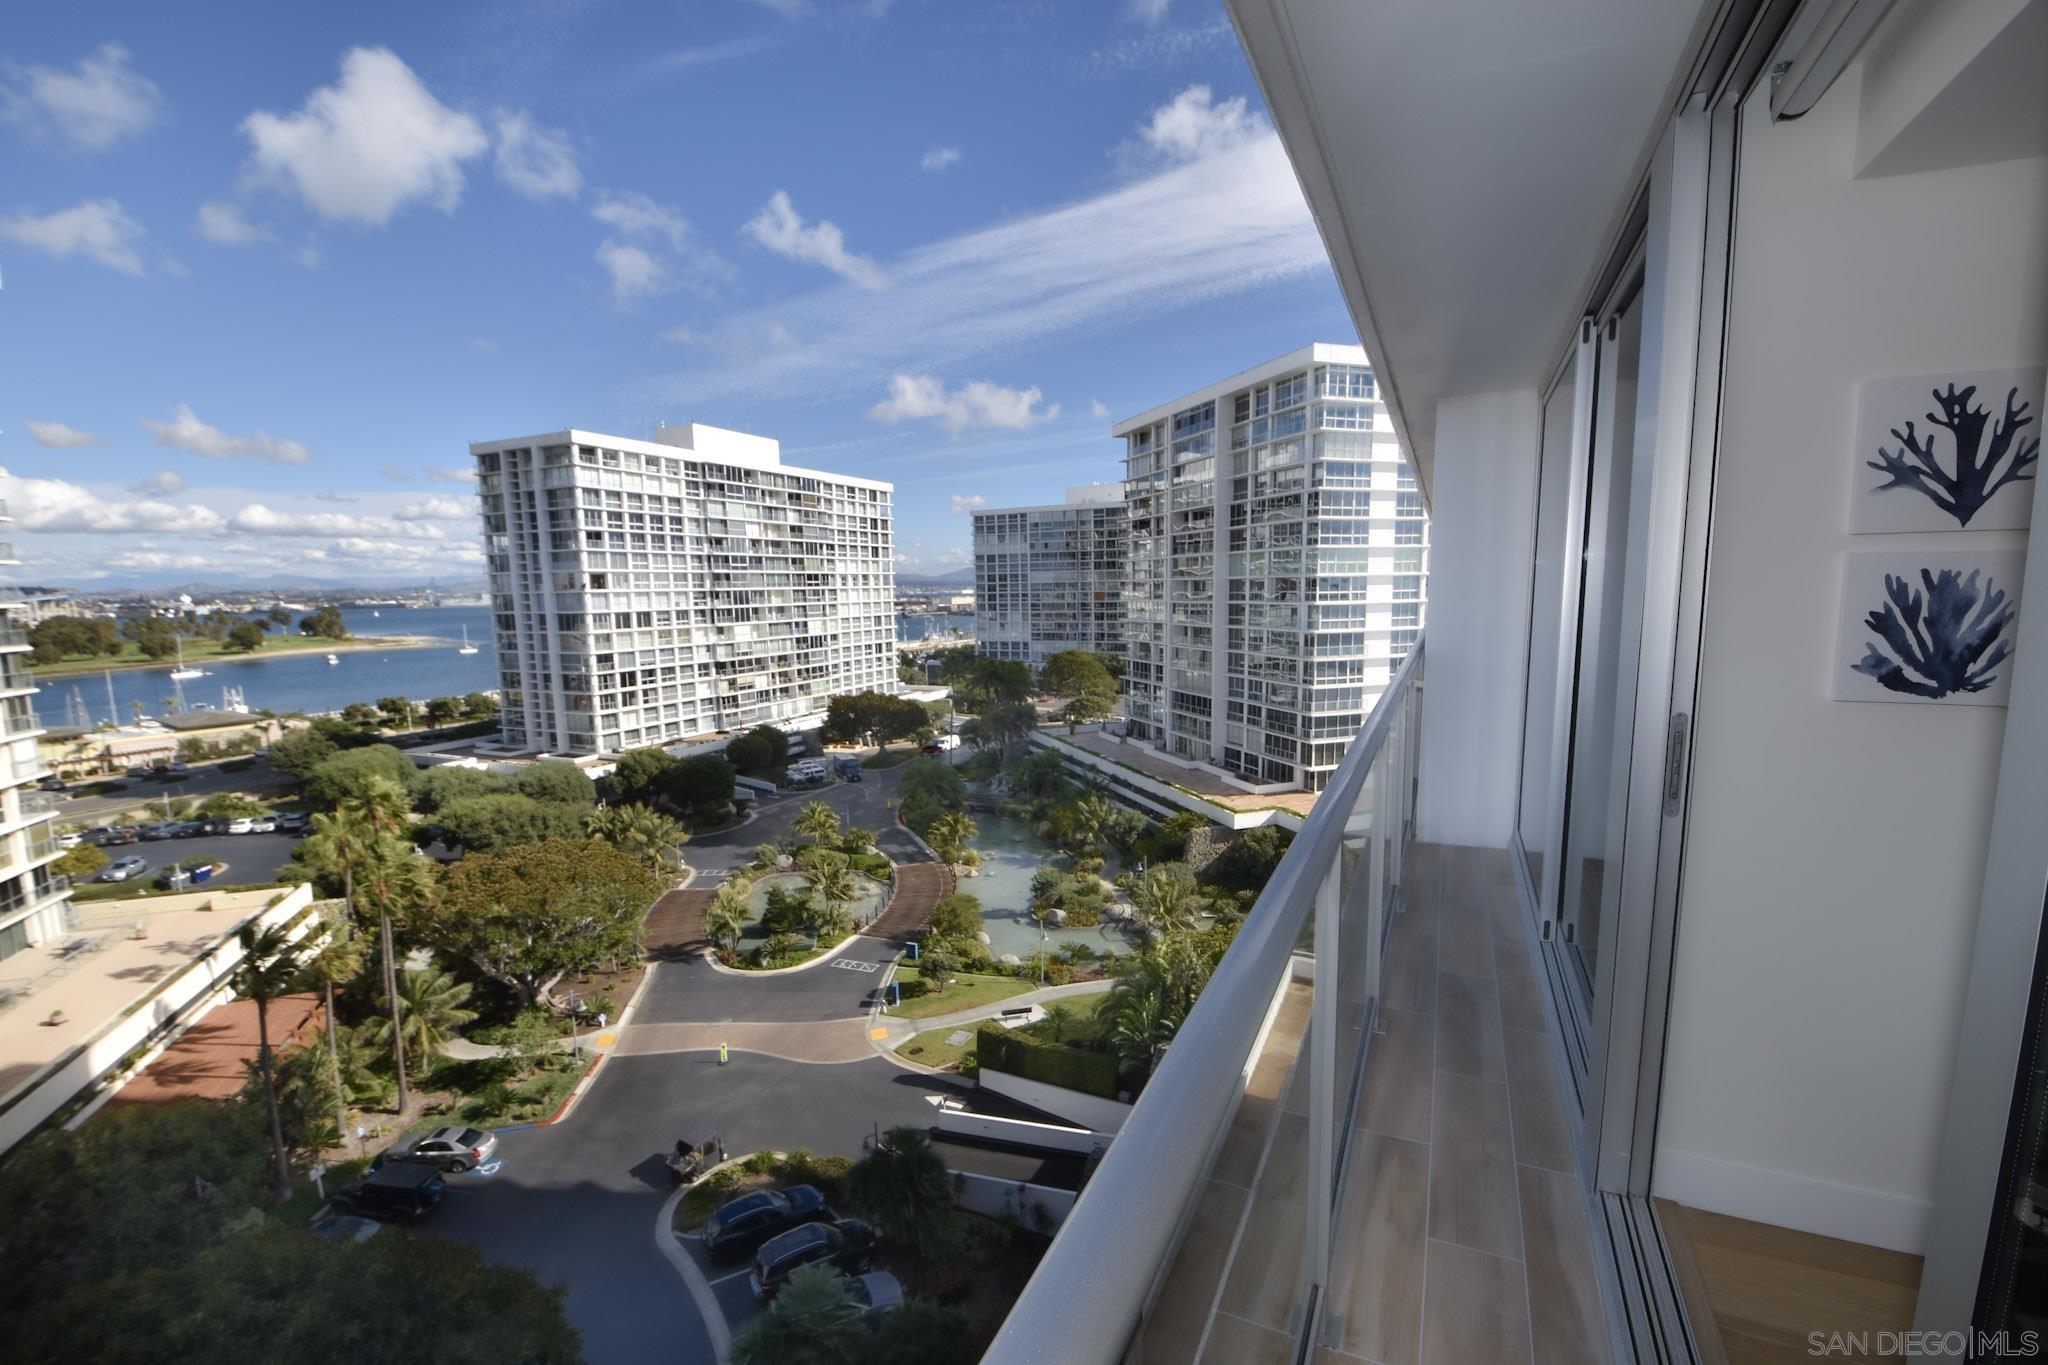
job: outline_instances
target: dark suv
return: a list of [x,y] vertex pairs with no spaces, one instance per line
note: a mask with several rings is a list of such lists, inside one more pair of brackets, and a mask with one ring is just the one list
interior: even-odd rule
[[438,1166],[406,1161],[387,1162],[338,1192],[331,1201],[335,1212],[367,1217],[382,1221],[416,1221],[437,1207],[445,1193],[446,1181]]
[[751,1253],[769,1239],[802,1225],[832,1217],[821,1191],[810,1185],[795,1185],[784,1191],[758,1191],[735,1198],[718,1209],[705,1223],[701,1235],[706,1252],[717,1260],[738,1260]]
[[808,1264],[829,1264],[851,1275],[867,1271],[876,1237],[873,1227],[858,1219],[842,1219],[831,1223],[814,1223],[780,1234],[764,1244],[756,1255],[749,1283],[756,1301],[771,1302],[795,1270]]

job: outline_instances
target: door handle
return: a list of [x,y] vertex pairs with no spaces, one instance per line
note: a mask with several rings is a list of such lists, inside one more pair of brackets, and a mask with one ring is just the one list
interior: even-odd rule
[[1673,714],[1668,731],[1663,797],[1664,816],[1669,819],[1679,814],[1683,790],[1686,754],[1689,735],[1689,719],[1686,713]]

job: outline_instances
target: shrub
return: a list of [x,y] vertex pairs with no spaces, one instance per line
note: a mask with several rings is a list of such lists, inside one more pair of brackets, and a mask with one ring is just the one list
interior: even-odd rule
[[1041,1041],[985,1023],[978,1029],[976,1053],[981,1067],[1113,1100],[1119,1093],[1117,1061],[1113,1056]]
[[922,837],[935,821],[946,813],[946,808],[935,799],[927,794],[921,792],[906,797],[901,801],[900,814],[903,823]]
[[744,1168],[749,1175],[766,1175],[771,1173],[775,1166],[777,1159],[775,1153],[769,1149],[761,1149],[752,1153],[745,1159]]
[[982,905],[978,898],[967,892],[956,891],[940,900],[931,911],[930,930],[934,936],[971,939],[981,931],[983,922]]
[[767,889],[762,925],[764,931],[773,937],[794,934],[802,928],[811,912],[811,894],[807,891],[792,891],[779,886],[772,886]]
[[1260,826],[1241,832],[1203,871],[1204,880],[1231,890],[1257,891],[1263,888],[1291,842],[1291,834],[1274,826]]

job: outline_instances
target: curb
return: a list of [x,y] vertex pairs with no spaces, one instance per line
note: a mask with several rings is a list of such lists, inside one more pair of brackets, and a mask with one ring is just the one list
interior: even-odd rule
[[699,1314],[718,1365],[725,1365],[730,1353],[730,1329],[722,1309],[708,1281],[684,1248],[673,1230],[674,1213],[689,1187],[685,1186],[676,1189],[663,1203],[654,1229],[654,1240],[657,1248],[669,1262],[683,1281]]
[[[600,1053],[584,1076],[572,1090],[559,1110],[552,1116],[533,1125],[537,1127],[551,1126],[565,1120],[576,1105],[591,1086],[611,1052]],[[646,966],[642,979],[614,1027],[622,1030],[643,996],[659,964],[651,961]]]
[[845,952],[864,936],[858,929],[848,933],[840,943],[810,960],[784,968],[772,969],[737,969],[728,967],[717,961],[714,952],[707,950],[700,953],[704,963],[716,972],[733,977],[760,979],[793,974],[822,966]]

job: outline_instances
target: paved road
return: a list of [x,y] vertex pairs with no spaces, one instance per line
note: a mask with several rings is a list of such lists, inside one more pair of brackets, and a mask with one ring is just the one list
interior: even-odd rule
[[211,883],[225,886],[264,883],[276,880],[281,869],[288,863],[299,838],[282,833],[265,834],[227,835],[142,842],[126,845],[107,846],[104,850],[113,860],[133,854],[146,859],[149,870],[128,882],[139,889],[149,887],[156,873],[176,862],[188,865],[203,861],[224,862],[230,866]]
[[257,794],[274,794],[295,786],[295,779],[270,769],[266,760],[259,757],[253,767],[235,772],[223,772],[218,765],[196,765],[183,782],[170,782],[130,778],[123,791],[105,796],[59,798],[58,817],[65,823],[104,823],[105,816],[155,801],[160,807],[162,796],[201,798],[226,790]]
[[835,779],[825,786],[761,796],[753,818],[736,829],[695,838],[685,847],[685,859],[703,875],[718,879],[750,861],[757,847],[771,838],[787,836],[800,809],[811,800],[823,800],[839,814],[843,824],[859,825],[877,832],[879,848],[896,862],[917,861],[927,856],[894,821],[894,802],[904,767],[900,765],[894,768],[866,771],[858,784]]

